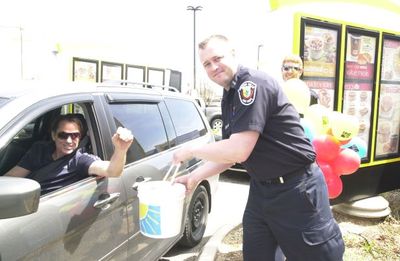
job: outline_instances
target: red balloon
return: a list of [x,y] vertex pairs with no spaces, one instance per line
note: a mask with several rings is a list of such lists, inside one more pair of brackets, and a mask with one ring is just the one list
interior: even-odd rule
[[334,173],[338,175],[348,175],[353,173],[358,170],[358,169],[360,165],[361,161],[360,157],[358,153],[348,148],[344,148],[346,149],[341,150],[338,155],[333,161],[331,165],[333,168]]
[[334,174],[332,173],[334,173],[332,168],[330,164],[326,162],[317,162],[320,168],[324,175],[325,176],[330,176]]
[[332,170],[329,164],[328,163],[325,167],[325,173],[324,171],[321,167],[321,169],[324,175],[328,190],[328,194],[330,199],[332,199],[338,197],[342,192],[343,188],[343,184],[339,176],[336,175]]
[[335,159],[338,155],[340,151],[340,143],[334,136],[324,134],[326,135],[321,135],[315,138],[312,142],[313,145],[316,153],[316,160],[319,162],[329,162]]

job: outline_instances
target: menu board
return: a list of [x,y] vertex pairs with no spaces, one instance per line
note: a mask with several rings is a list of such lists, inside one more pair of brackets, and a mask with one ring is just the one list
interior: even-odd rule
[[304,26],[304,50],[303,54],[304,60],[304,66],[303,79],[311,90],[312,88],[319,96],[318,103],[332,110],[334,107],[334,101],[336,82],[336,72],[338,56],[338,42],[339,30],[331,28],[327,23],[326,27],[320,25],[308,24]]
[[360,31],[347,33],[347,40],[345,66],[344,94],[343,109],[343,114],[352,115],[358,118],[359,122],[359,131],[358,136],[368,144],[369,144],[371,126],[372,98],[372,94],[376,70],[375,60],[377,43],[377,36],[368,35]]
[[382,157],[400,153],[399,152],[400,106],[400,39],[384,39],[383,44],[381,82],[379,100],[377,135],[375,157]]

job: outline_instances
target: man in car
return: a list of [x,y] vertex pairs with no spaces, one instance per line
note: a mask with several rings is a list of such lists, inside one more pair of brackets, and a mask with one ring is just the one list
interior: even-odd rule
[[59,115],[52,124],[51,131],[52,142],[36,142],[26,154],[22,158],[17,165],[7,172],[4,176],[25,177],[30,178],[38,181],[41,186],[41,193],[44,194],[58,189],[71,184],[90,175],[95,175],[103,177],[117,177],[121,175],[126,161],[126,153],[133,141],[133,137],[129,130],[121,128],[113,135],[112,140],[114,147],[114,153],[109,161],[104,161],[94,155],[82,152],[79,148],[82,135],[83,127],[82,123],[74,114],[68,114],[64,115]]
[[202,146],[190,146],[184,147],[175,152],[173,160],[174,165],[196,157],[207,161],[206,163],[189,174],[176,178],[175,182],[184,183],[189,192],[202,180],[225,170],[236,162],[242,163],[250,176],[250,186],[249,195],[243,218],[243,256],[245,261],[266,260],[274,260],[278,244],[288,260],[312,261],[339,261],[343,258],[344,244],[339,226],[334,219],[330,208],[327,187],[322,173],[315,161],[316,154],[301,125],[299,114],[287,98],[277,81],[265,73],[242,66],[236,60],[234,48],[226,37],[221,35],[213,35],[199,44],[199,57],[210,79],[224,88],[223,98],[221,103],[222,109],[223,126],[222,130],[223,140]]

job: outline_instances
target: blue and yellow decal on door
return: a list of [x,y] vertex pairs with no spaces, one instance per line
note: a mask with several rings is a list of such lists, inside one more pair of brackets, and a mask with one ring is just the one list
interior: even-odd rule
[[140,203],[139,210],[140,224],[140,228],[143,233],[150,235],[161,235],[160,210],[160,206],[156,206],[144,204]]

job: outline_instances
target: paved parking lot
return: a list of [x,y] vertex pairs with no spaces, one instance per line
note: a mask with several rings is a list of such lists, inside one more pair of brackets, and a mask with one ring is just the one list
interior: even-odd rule
[[194,261],[199,254],[202,248],[216,231],[223,226],[230,224],[237,224],[241,222],[243,213],[248,195],[249,176],[245,173],[228,171],[220,175],[220,180],[218,190],[212,206],[212,211],[208,218],[208,222],[203,241],[196,247],[191,249],[185,249],[177,246],[171,249],[161,260],[167,261]]

